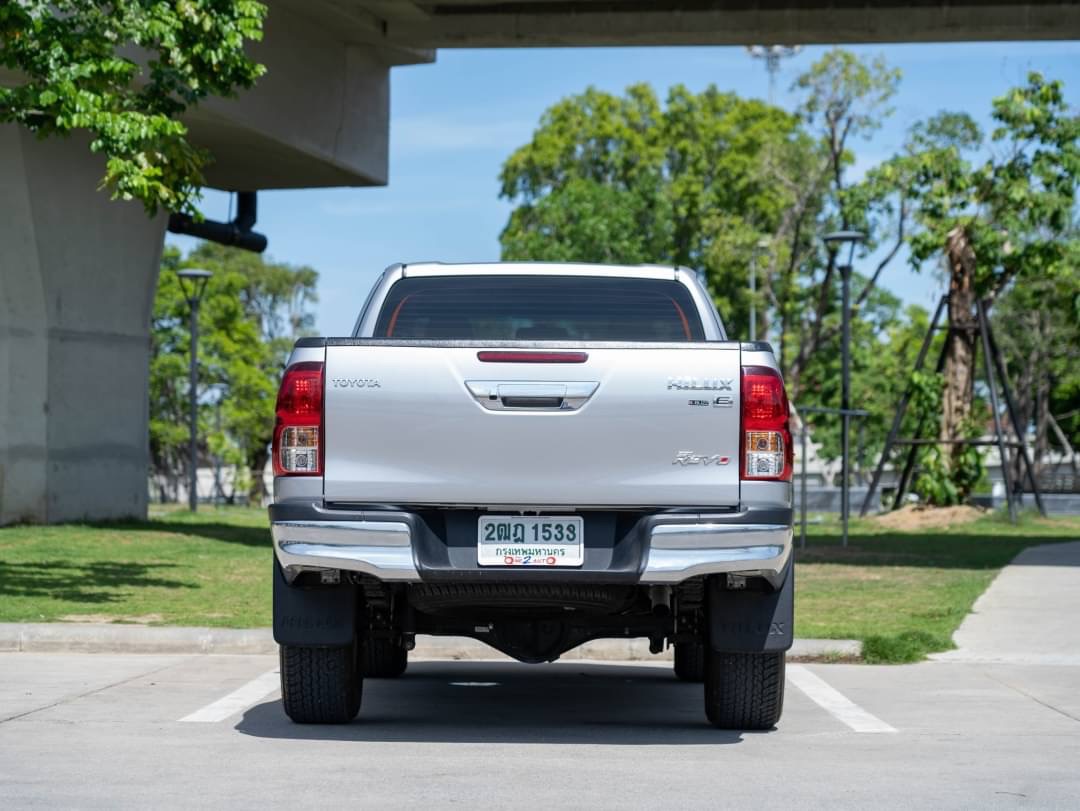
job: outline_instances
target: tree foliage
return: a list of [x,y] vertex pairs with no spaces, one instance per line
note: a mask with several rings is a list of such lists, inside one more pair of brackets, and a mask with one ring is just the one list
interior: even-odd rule
[[244,55],[245,42],[259,39],[266,6],[253,0],[181,0],[177,2],[126,0],[104,3],[87,0],[20,0],[0,3],[0,65],[14,72],[15,85],[0,88],[0,121],[19,123],[42,137],[89,132],[91,150],[104,156],[107,168],[102,182],[116,198],[140,201],[151,215],[160,208],[197,215],[195,208],[209,154],[188,142],[186,126],[178,120],[184,111],[208,96],[229,96],[237,89],[251,87],[264,69]]
[[[941,445],[931,444],[915,448],[916,468],[913,490],[924,503],[936,506],[952,506],[963,502],[983,474],[982,458],[976,446],[966,445],[946,455]],[[910,381],[912,398],[906,424],[909,436],[921,434],[926,425],[940,422],[944,379],[940,373],[923,371],[911,372]],[[964,428],[964,436],[974,439],[980,435],[982,427],[972,420]]]
[[561,101],[546,111],[531,142],[515,151],[504,164],[500,178],[502,196],[517,204],[501,237],[504,259],[652,262],[689,266],[705,272],[726,321],[744,330],[748,311],[747,270],[756,242],[774,231],[790,201],[787,191],[770,180],[770,165],[781,163],[792,173],[802,152],[810,148],[793,115],[759,101],[742,99],[711,87],[698,94],[676,85],[662,104],[648,85],[633,85],[621,97],[593,89]]
[[901,194],[912,202],[915,228],[910,237],[912,265],[918,270],[928,261],[943,262],[949,283],[949,327],[945,355],[940,438],[954,445],[946,458],[961,499],[968,494],[965,456],[969,449],[956,442],[972,432],[976,391],[977,300],[990,304],[1013,284],[1055,279],[1069,273],[1078,249],[1073,223],[1080,169],[1080,118],[1065,103],[1062,84],[1032,72],[1025,83],[993,101],[994,128],[988,143],[974,120],[964,114],[943,112],[912,128],[904,153],[891,161],[888,169]]
[[182,267],[198,267],[213,271],[200,307],[199,381],[199,436],[206,440],[201,454],[248,471],[249,496],[257,500],[263,495],[262,472],[267,461],[272,432],[277,381],[295,338],[310,333],[315,322],[309,307],[316,301],[316,270],[276,263],[252,253],[206,242],[184,257],[175,249],[167,248],[154,305],[150,375],[150,440],[153,469],[165,482],[175,482],[187,471],[189,327],[189,310],[175,271]]
[[[1052,447],[1066,455],[1072,450],[1080,449],[1080,316],[1075,307],[1080,297],[1080,266],[1071,262],[1066,270],[1051,277],[1034,278],[1012,285],[1000,298],[994,309],[994,327],[1006,364],[1022,425],[1033,427],[1035,465],[1039,470]],[[1074,459],[1071,471],[1078,472]],[[1019,476],[1019,466],[1013,471]]]
[[[853,468],[864,479],[882,451],[899,400],[902,395],[928,328],[929,314],[919,306],[904,306],[898,297],[884,289],[880,288],[868,295],[861,317],[852,322],[851,366],[851,399],[853,407],[870,412],[868,416],[851,418],[851,450],[854,455]],[[841,357],[840,338],[836,335],[831,337],[811,359],[803,373],[804,395],[798,405],[837,407],[841,394]],[[828,460],[840,457],[841,421],[837,414],[799,414],[811,424],[813,440],[819,444],[819,454]],[[866,277],[857,274],[853,280],[853,290],[856,295],[865,289]]]
[[774,237],[774,264],[766,280],[774,276],[778,350],[787,381],[796,397],[815,384],[802,378],[819,354],[836,341],[840,331],[840,273],[837,253],[827,250],[819,237],[834,230],[860,230],[866,236],[859,255],[869,254],[890,239],[891,244],[872,271],[862,278],[852,302],[853,321],[860,320],[885,268],[893,261],[903,241],[907,210],[902,198],[894,203],[894,186],[886,182],[872,169],[854,183],[847,176],[855,160],[854,142],[869,139],[893,111],[889,104],[898,87],[901,72],[888,66],[883,58],[863,59],[838,47],[827,52],[795,81],[793,89],[802,95],[796,111],[815,148],[798,173],[777,176],[790,189],[795,205]]
[[975,294],[993,299],[1017,276],[1051,277],[1066,271],[1074,237],[1071,233],[1080,167],[1080,118],[1065,102],[1062,83],[1032,72],[1024,86],[1014,88],[993,102],[994,127],[988,144],[978,125],[966,114],[943,112],[912,128],[905,153],[893,162],[915,202],[916,228],[910,239],[913,266],[918,270],[929,260],[940,261],[951,241],[960,240],[972,255],[971,278]]

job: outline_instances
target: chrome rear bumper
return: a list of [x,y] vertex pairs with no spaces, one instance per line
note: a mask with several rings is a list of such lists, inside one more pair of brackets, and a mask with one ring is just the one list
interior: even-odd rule
[[331,568],[364,573],[382,580],[393,581],[419,582],[421,578],[415,564],[412,547],[412,530],[408,523],[397,521],[336,521],[311,520],[272,522],[271,529],[275,552],[280,563],[286,571],[297,568]]
[[[783,523],[732,523],[707,515],[665,515],[645,528],[643,561],[636,581],[645,584],[674,584],[690,578],[709,574],[751,572],[769,577],[781,575],[791,556],[792,527]],[[376,511],[367,511],[361,520],[333,519],[273,520],[270,527],[276,556],[288,574],[307,569],[337,569],[363,573],[385,581],[416,582],[423,580],[416,553],[417,520],[410,514],[392,513],[381,519]],[[582,579],[588,572],[570,568],[541,570],[551,575],[559,573]],[[537,570],[499,569],[507,574],[531,576]],[[493,570],[485,566],[482,574],[489,575]]]
[[791,553],[793,527],[782,524],[722,524],[703,522],[663,524],[652,527],[646,564],[641,579],[642,583],[671,584],[702,575],[753,570],[778,575],[785,568]]

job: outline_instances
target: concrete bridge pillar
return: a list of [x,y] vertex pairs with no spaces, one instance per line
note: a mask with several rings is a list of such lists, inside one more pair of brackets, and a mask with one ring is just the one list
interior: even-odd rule
[[114,202],[98,187],[104,172],[103,159],[90,153],[85,138],[38,140],[22,128],[5,124],[0,127],[0,524],[24,521],[43,522],[145,516],[147,496],[149,323],[163,242],[165,215],[150,219],[138,204]]
[[[86,136],[40,141],[15,125],[0,125],[0,523],[144,517],[147,503],[149,326],[166,222],[165,214],[150,220],[139,204],[116,202],[98,188],[104,172],[103,159],[90,153]],[[215,159],[205,170],[207,186],[230,191],[313,187],[384,185],[387,177],[390,67],[432,61],[434,53],[386,42],[385,31],[367,12],[316,3],[283,1],[274,3],[261,42],[251,44],[251,55],[268,69],[255,88],[235,98],[207,98],[184,117],[192,142],[208,149]],[[0,70],[0,84],[19,82],[19,76]]]

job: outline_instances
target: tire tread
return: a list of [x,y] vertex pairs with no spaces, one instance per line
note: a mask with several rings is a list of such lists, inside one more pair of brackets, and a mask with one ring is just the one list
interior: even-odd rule
[[718,653],[710,651],[707,656],[705,679],[705,703],[707,717],[714,726],[725,729],[766,730],[774,727],[782,715],[785,683],[785,655],[784,651],[764,653]]
[[350,722],[357,714],[361,703],[362,679],[356,671],[354,647],[305,647],[282,645],[279,652],[282,699],[286,714],[296,723],[309,724],[337,724]]
[[361,670],[364,677],[381,678],[398,678],[406,671],[408,663],[408,654],[405,649],[389,640],[370,640],[364,643],[361,655]]

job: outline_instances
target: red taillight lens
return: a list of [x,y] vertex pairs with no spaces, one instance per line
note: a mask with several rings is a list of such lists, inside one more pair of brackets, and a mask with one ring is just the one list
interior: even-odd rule
[[791,481],[793,467],[793,449],[789,424],[789,405],[782,379],[777,371],[768,367],[748,366],[742,368],[741,389],[741,475],[743,479]]
[[323,362],[302,362],[289,367],[285,372],[278,394],[276,406],[276,418],[272,450],[274,475],[278,476],[293,475],[320,475],[322,471],[323,453],[322,432],[323,410]]

